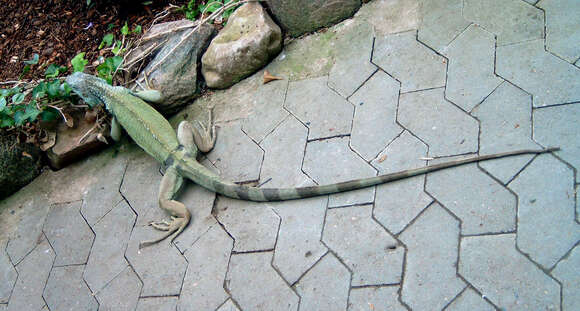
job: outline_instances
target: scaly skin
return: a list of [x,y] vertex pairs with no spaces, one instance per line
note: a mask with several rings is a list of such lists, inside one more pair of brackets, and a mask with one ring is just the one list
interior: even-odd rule
[[183,204],[172,199],[183,183],[183,176],[209,190],[231,198],[253,201],[280,201],[306,198],[354,190],[415,176],[447,168],[480,161],[524,154],[536,154],[555,151],[557,147],[539,150],[524,150],[467,158],[379,176],[326,185],[294,188],[260,188],[241,185],[226,181],[203,166],[196,159],[199,151],[208,152],[214,147],[215,139],[213,126],[209,129],[198,123],[193,127],[184,120],[180,125],[176,133],[165,118],[135,94],[124,88],[110,86],[104,80],[82,73],[74,73],[65,80],[77,94],[86,101],[96,104],[103,104],[137,144],[158,161],[168,167],[160,185],[159,198],[160,207],[168,211],[172,218],[171,222],[164,221],[151,223],[152,227],[168,232],[157,240],[141,242],[141,247],[156,243],[172,235],[172,240],[186,227],[191,217],[189,212]]

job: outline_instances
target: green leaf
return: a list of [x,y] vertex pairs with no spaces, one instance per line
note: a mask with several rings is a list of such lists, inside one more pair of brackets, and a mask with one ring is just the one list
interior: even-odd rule
[[115,26],[115,24],[113,23],[109,23],[107,26],[107,31],[108,31],[112,30]]
[[38,98],[42,97],[46,94],[47,90],[47,86],[45,82],[41,82],[33,89],[32,93],[32,97],[34,98]]
[[30,122],[34,121],[41,112],[36,106],[35,104],[31,102],[28,106],[27,104],[23,117],[24,119]]
[[85,68],[85,67],[88,63],[89,62],[85,59],[84,58],[85,52],[82,52],[78,54],[71,60],[71,63],[73,67],[73,71],[76,72],[83,72]]
[[67,97],[70,96],[72,89],[65,81],[63,84],[62,82],[60,89],[61,87],[62,94]]
[[6,128],[11,127],[15,125],[14,120],[11,116],[8,115],[4,116],[1,113],[0,115],[0,128]]
[[142,30],[142,26],[140,25],[136,25],[133,30],[132,32],[135,34],[141,34]]
[[121,33],[126,36],[129,35],[129,28],[127,23],[126,21],[124,25],[121,29]]
[[101,42],[98,48],[99,49],[101,49],[106,46],[107,47],[111,46],[114,40],[114,36],[112,33],[108,33],[103,37]]
[[39,60],[39,54],[36,54],[36,53],[32,56],[34,57],[30,60],[27,60],[23,62],[26,64],[31,65],[38,64]]
[[54,64],[50,64],[46,70],[45,73],[45,77],[48,78],[54,78],[63,73],[67,71],[67,68],[63,66],[59,66]]
[[12,103],[16,105],[19,104],[23,101],[25,97],[24,93],[17,93],[12,96]]
[[122,41],[118,40],[114,43],[112,50],[112,53],[115,55],[117,55],[121,53],[124,49],[122,47]]
[[13,118],[16,125],[19,125],[17,126],[23,125],[26,120],[24,112],[25,111],[19,110],[14,113]]
[[60,85],[60,81],[58,80],[54,80],[50,82],[49,82],[47,86],[47,93],[50,99],[51,98],[59,97]]
[[7,102],[5,97],[0,97],[0,112],[2,112],[5,108],[7,106]]
[[51,121],[56,120],[59,116],[57,110],[51,107],[46,107],[40,114],[40,119],[43,121]]

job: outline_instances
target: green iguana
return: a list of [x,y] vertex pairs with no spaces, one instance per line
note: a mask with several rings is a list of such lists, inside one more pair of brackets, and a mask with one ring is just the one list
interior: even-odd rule
[[161,181],[158,198],[160,207],[171,215],[171,221],[150,222],[154,228],[167,232],[159,239],[141,242],[140,247],[156,243],[170,236],[172,240],[184,230],[190,220],[190,213],[182,203],[173,199],[183,183],[184,177],[209,190],[231,198],[253,201],[278,201],[298,199],[349,191],[372,186],[452,167],[480,161],[524,154],[536,154],[555,151],[557,147],[539,150],[523,150],[475,157],[432,165],[379,176],[326,185],[294,188],[261,188],[237,184],[224,180],[197,161],[198,152],[208,152],[213,148],[216,139],[214,126],[205,127],[198,121],[192,125],[185,120],[180,123],[176,133],[167,120],[159,113],[143,100],[155,97],[160,98],[155,92],[143,93],[135,93],[125,88],[110,86],[102,79],[83,73],[74,73],[66,79],[67,84],[85,101],[92,104],[104,104],[113,117],[111,136],[117,141],[120,137],[120,124],[134,141],[145,151],[166,167],[166,171]]

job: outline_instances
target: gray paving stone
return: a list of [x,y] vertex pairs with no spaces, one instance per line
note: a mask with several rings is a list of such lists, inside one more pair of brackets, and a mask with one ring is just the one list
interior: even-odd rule
[[7,310],[8,306],[8,304],[0,304],[0,310],[3,311]]
[[399,83],[388,75],[382,71],[377,71],[368,81],[349,98],[349,101],[355,105],[355,110],[350,145],[356,151],[367,161],[371,160],[390,142],[398,135],[402,132],[402,128],[396,123],[396,119],[399,90]]
[[239,252],[257,251],[270,250],[274,249],[280,219],[271,208],[268,203],[261,203],[238,200],[222,197],[220,197],[217,203],[216,212],[217,219],[234,238],[234,251]]
[[327,203],[327,197],[317,197],[308,199],[276,203],[270,204],[281,219],[280,227],[273,260],[272,265],[279,271],[281,275],[289,284],[293,284],[327,252],[327,248],[320,242],[321,238]]
[[363,22],[348,21],[342,24],[342,31],[338,32],[335,48],[338,53],[336,54],[335,63],[329,74],[328,85],[339,94],[346,98],[350,96],[376,71],[377,67],[370,62],[372,51],[374,38],[374,34],[372,26]]
[[398,237],[407,246],[406,265],[401,295],[402,301],[414,309],[423,310],[439,310],[451,301],[465,286],[464,282],[456,276],[456,268],[458,247],[457,243],[460,231],[459,221],[454,218],[449,214],[438,204],[431,204],[420,217]]
[[[409,222],[413,219],[433,201],[424,191],[424,176],[417,176],[382,185],[376,187],[375,207],[373,211],[374,217],[393,234],[397,234],[401,232]],[[386,174],[408,169],[417,168],[425,165],[427,163],[419,158],[426,157],[427,151],[427,147],[415,137],[411,135],[408,131],[404,131],[401,135],[394,140],[388,147],[383,150],[371,164],[379,170],[379,174]]]
[[406,92],[445,86],[446,68],[446,60],[442,57],[417,41],[415,31],[400,33],[376,38],[372,62],[401,82],[401,92]]
[[227,270],[230,256],[233,246],[233,242],[230,236],[220,226],[216,224],[209,229],[184,255],[189,263],[181,291],[178,304],[178,310],[216,310],[229,297],[223,288],[224,280]]
[[7,311],[40,310],[45,304],[42,296],[55,256],[54,252],[45,238],[42,235],[38,244],[16,267],[18,277],[9,301],[8,307]]
[[225,285],[227,290],[231,293],[232,297],[240,305],[243,310],[298,310],[299,297],[287,285],[271,266],[272,252],[258,252],[256,253],[235,254],[231,256],[229,268],[226,278]]
[[193,182],[187,181],[182,190],[181,195],[177,197],[177,200],[181,202],[187,207],[191,214],[191,219],[189,224],[185,229],[174,241],[175,246],[183,253],[191,247],[194,242],[206,232],[209,228],[217,223],[217,222],[211,213],[216,196],[214,192],[207,190],[202,187],[195,184]]
[[140,298],[138,302],[136,310],[139,311],[175,311],[177,306],[178,297],[150,297],[146,298]]
[[448,57],[449,61],[447,77],[446,98],[457,105],[465,111],[470,111],[495,89],[503,81],[494,74],[495,48],[495,36],[479,26],[472,24],[462,33],[443,51],[444,55]]
[[308,132],[307,128],[294,117],[290,116],[285,120],[269,135],[260,144],[264,151],[264,158],[260,175],[260,183],[264,183],[263,188],[286,187],[294,187],[300,185],[307,177],[301,170],[304,153]]
[[288,80],[281,80],[273,81],[258,88],[256,92],[254,108],[253,112],[247,119],[242,122],[242,129],[250,138],[259,143],[279,124],[287,117],[289,113],[283,109],[283,106],[288,86]]
[[124,254],[135,220],[136,216],[126,202],[122,200],[111,212],[106,215],[97,223],[93,227],[95,234],[95,239],[87,263],[83,277],[93,292],[98,292],[117,275],[123,271],[128,264],[124,258]]
[[374,287],[352,288],[350,292],[348,307],[348,311],[366,311],[370,310],[377,311],[398,311],[407,310],[398,300],[398,296],[399,286],[385,286],[381,287]]
[[98,300],[100,304],[99,310],[115,311],[117,310],[121,311],[126,310],[135,310],[138,302],[140,292],[143,285],[131,267],[127,267],[117,276],[102,290],[96,294]]
[[448,311],[460,311],[469,310],[488,311],[492,311],[496,309],[474,290],[470,288],[466,288],[445,310]]
[[426,191],[453,213],[462,220],[461,232],[464,235],[498,233],[503,232],[510,232],[516,230],[516,197],[496,181],[481,171],[475,163],[459,167],[443,170],[429,174],[426,179]]
[[239,311],[239,310],[232,301],[233,300],[229,299],[216,311]]
[[543,38],[544,36],[544,17],[542,11],[519,0],[465,0],[463,10],[463,14],[466,19],[480,25],[489,31],[497,35],[497,39],[498,45],[503,45]]
[[535,109],[533,114],[534,122],[534,139],[543,146],[549,147],[556,146],[562,149],[554,153],[577,169],[580,169],[580,160],[578,157],[580,150],[580,130],[577,125],[580,120],[580,104],[567,105],[552,107],[548,107],[540,109]]
[[419,2],[421,22],[418,32],[418,40],[437,51],[441,51],[456,37],[469,26],[469,22],[462,17],[463,0],[445,0],[435,1],[421,0]]
[[217,140],[214,148],[211,152],[207,154],[207,158],[214,164],[221,173],[221,177],[228,180],[237,182],[254,181],[258,180],[263,156],[263,151],[248,136],[243,133],[239,122],[233,122],[221,126],[217,131]]
[[[348,137],[339,137],[330,139],[310,142],[307,144],[305,154],[303,166],[303,171],[320,185],[333,183],[374,176],[376,175],[376,171],[361,158],[350,149],[348,145]],[[374,187],[370,188],[330,195],[329,200],[329,206],[341,206],[373,202],[374,198]]]
[[26,201],[21,208],[29,212],[22,214],[16,230],[8,242],[6,251],[12,263],[16,265],[31,251],[37,246],[39,240],[43,237],[42,228],[47,216],[50,204],[33,198]]
[[94,239],[94,235],[80,213],[81,202],[74,202],[72,203],[58,204],[51,206],[50,211],[45,223],[44,231],[56,254],[54,266],[86,264]]
[[443,89],[434,89],[417,92],[401,94],[398,113],[398,120],[404,127],[424,141],[429,147],[429,155],[434,157],[467,153],[477,151],[479,125],[476,120],[463,112],[463,111],[444,99]]
[[465,237],[461,239],[461,245],[458,272],[480,292],[499,308],[507,310],[526,310],[530,309],[545,310],[558,310],[560,306],[559,286],[555,281],[545,274],[516,250],[515,234],[504,234],[500,235]]
[[543,0],[536,5],[544,10],[546,15],[546,49],[551,52],[561,57],[572,64],[580,58],[580,46],[574,43],[580,42],[580,20],[576,17],[580,16],[580,7],[576,0]]
[[166,239],[156,244],[139,249],[138,246],[140,242],[156,238],[164,233],[147,226],[136,226],[133,230],[125,254],[126,257],[143,283],[143,287],[141,291],[141,296],[165,296],[178,295],[181,290],[183,280],[187,266],[187,262],[177,248],[173,246],[170,239]]
[[119,191],[123,178],[127,164],[127,157],[112,158],[90,177],[96,181],[83,193],[83,199],[81,207],[81,213],[89,224],[92,226],[100,219],[109,212],[123,199]]
[[540,107],[558,104],[580,101],[580,69],[549,53],[544,50],[544,40],[535,40],[527,42],[499,47],[496,50],[496,70],[497,74],[525,90],[533,95],[533,103],[534,107]]
[[327,253],[317,264],[302,277],[295,287],[297,292],[301,296],[300,305],[300,310],[346,310],[348,297],[350,278],[350,273],[342,263],[331,253]]
[[309,128],[309,132],[308,139],[311,140],[336,136],[349,134],[351,130],[351,122],[353,115],[354,107],[343,98],[330,89],[327,85],[327,76],[292,82],[290,83],[285,103],[285,107]]
[[579,306],[580,306],[580,283],[580,246],[577,245],[568,256],[558,263],[556,267],[551,271],[552,275],[562,283],[563,310],[573,310]]
[[337,254],[353,273],[352,286],[389,284],[400,283],[405,253],[404,247],[372,219],[372,205],[367,206],[359,206],[331,209],[327,213],[323,236],[323,242]]
[[82,277],[85,265],[72,265],[74,266],[54,267],[50,273],[44,292],[43,296],[50,310],[97,310],[99,306],[97,302]]
[[515,191],[518,196],[517,246],[521,252],[529,254],[530,258],[548,270],[580,240],[580,225],[575,222],[575,201],[574,194],[575,188],[573,171],[567,166],[551,155],[540,155],[509,184],[510,188]]
[[420,22],[420,6],[418,1],[411,2],[404,0],[379,0],[375,1],[369,1],[362,6],[355,15],[355,19],[360,19],[365,21],[372,25],[376,34],[380,36],[388,34],[402,32],[417,29]]
[[16,270],[13,266],[10,260],[6,251],[7,240],[0,240],[0,277],[3,281],[0,284],[0,304],[7,303],[17,278]]
[[143,152],[137,152],[129,161],[123,180],[120,191],[137,214],[137,221],[136,225],[145,225],[153,221],[159,221],[167,216],[165,212],[158,207],[158,191],[162,176],[159,171],[160,165],[150,156]]
[[[532,128],[531,113],[532,113],[531,96],[508,82],[504,82],[478,106],[473,109],[471,114],[480,120],[480,147],[479,154],[484,155],[522,149],[535,149],[540,147],[531,139]],[[478,165],[506,184],[533,158],[532,154],[482,162]]]

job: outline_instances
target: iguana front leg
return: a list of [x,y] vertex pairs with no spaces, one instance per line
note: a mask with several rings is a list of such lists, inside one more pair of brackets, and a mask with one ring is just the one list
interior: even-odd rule
[[196,120],[193,124],[193,138],[196,144],[200,151],[206,153],[213,149],[216,141],[215,128],[212,121],[212,116],[213,108],[209,110],[208,120],[209,119],[208,123],[208,127],[204,126],[200,121]]

